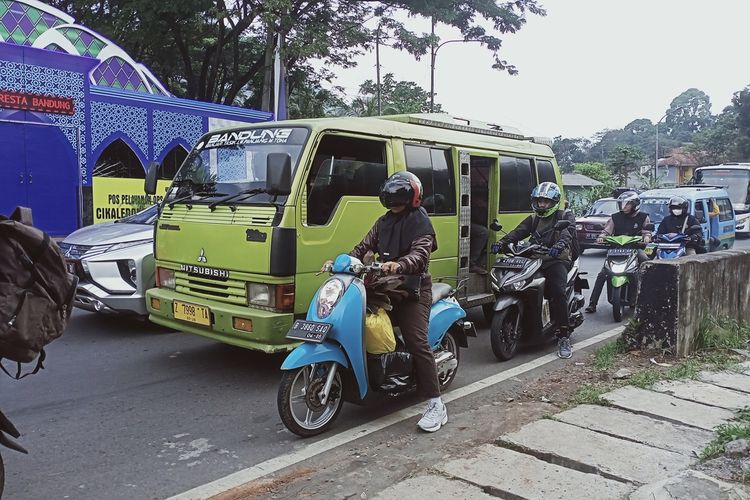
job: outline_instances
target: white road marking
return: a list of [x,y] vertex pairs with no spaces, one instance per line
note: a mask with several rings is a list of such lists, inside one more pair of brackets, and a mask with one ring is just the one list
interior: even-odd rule
[[[298,450],[268,460],[172,497],[166,500],[187,500],[206,499],[296,464],[320,454],[408,419],[419,415],[424,407],[424,403],[419,403],[372,421],[308,445]],[[535,369],[558,359],[557,353],[553,352],[523,364],[443,394],[442,399],[446,402],[453,401]],[[621,326],[574,344],[574,348],[581,349],[608,339],[621,333],[625,327]]]

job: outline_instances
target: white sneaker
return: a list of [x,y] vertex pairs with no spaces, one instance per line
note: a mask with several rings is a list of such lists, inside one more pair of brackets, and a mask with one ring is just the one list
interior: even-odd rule
[[422,417],[417,424],[420,429],[426,432],[434,432],[440,429],[442,425],[446,424],[448,420],[447,408],[441,401],[437,402],[429,401],[427,407]]

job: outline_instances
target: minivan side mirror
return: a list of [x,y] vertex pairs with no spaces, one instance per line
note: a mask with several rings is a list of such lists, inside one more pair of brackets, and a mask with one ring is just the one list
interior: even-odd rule
[[568,228],[571,224],[570,221],[566,220],[560,220],[555,224],[554,229],[560,231],[558,230],[563,230]]
[[291,185],[292,181],[291,170],[291,156],[287,153],[269,153],[267,157],[266,188],[266,192],[275,196],[283,196],[291,193]]
[[497,219],[493,219],[492,223],[490,225],[490,229],[496,232],[501,231],[503,226],[501,225]]
[[145,178],[144,185],[144,192],[149,195],[153,195],[156,194],[158,175],[161,167],[159,163],[155,162],[150,162]]

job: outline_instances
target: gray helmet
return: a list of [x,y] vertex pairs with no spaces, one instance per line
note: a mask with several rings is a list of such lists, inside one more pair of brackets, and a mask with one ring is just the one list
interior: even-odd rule
[[641,200],[638,194],[634,191],[626,191],[619,195],[616,201],[618,209],[622,212],[624,212],[624,208],[629,204],[632,204],[632,215],[638,212],[641,204]]

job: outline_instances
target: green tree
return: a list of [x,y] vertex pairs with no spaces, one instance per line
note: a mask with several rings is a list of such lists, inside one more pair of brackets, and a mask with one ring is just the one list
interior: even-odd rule
[[558,136],[554,138],[552,148],[558,163],[563,173],[567,173],[572,172],[575,164],[586,161],[587,151],[591,146],[589,139],[579,138],[571,139]]
[[695,88],[690,88],[673,99],[667,112],[665,120],[667,131],[666,135],[676,140],[686,142],[690,141],[693,135],[706,128],[710,127],[712,123],[712,116],[710,110],[711,105],[709,96],[704,92]]
[[614,179],[612,173],[605,164],[596,162],[587,162],[585,163],[579,163],[574,166],[574,172],[589,177],[602,183],[610,187],[610,188],[614,186]]
[[620,186],[626,186],[629,175],[637,170],[643,162],[644,158],[643,152],[639,148],[631,146],[617,146],[613,151],[609,159],[609,165],[613,173],[615,179]]

